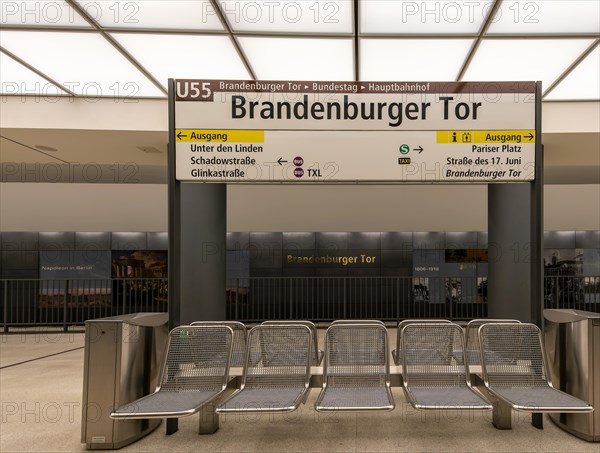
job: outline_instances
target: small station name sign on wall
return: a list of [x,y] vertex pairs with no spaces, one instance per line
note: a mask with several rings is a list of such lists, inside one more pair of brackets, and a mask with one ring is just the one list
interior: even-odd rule
[[358,82],[176,80],[170,98],[174,102],[175,127],[170,131],[176,154],[176,178],[181,181],[239,183],[366,182],[395,183],[410,182],[505,182],[531,181],[535,179],[536,111],[536,84],[532,82]]

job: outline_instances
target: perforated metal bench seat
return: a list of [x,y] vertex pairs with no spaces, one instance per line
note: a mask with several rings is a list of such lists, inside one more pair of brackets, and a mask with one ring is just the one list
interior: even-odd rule
[[503,388],[495,387],[492,393],[510,404],[516,410],[530,412],[591,412],[593,407],[581,400],[561,391],[545,386],[547,387],[523,387]]
[[406,392],[407,399],[415,408],[423,410],[448,409],[475,409],[488,410],[492,409],[492,405],[482,399],[470,389],[466,387],[454,387],[411,387]]
[[233,333],[232,328],[222,325],[182,326],[173,329],[169,334],[169,339],[158,388],[153,394],[122,405],[110,414],[112,418],[123,419],[173,418],[191,415],[201,410],[203,406],[216,400],[224,391],[227,385],[229,365],[232,351]]
[[114,418],[125,419],[130,418],[134,419],[145,418],[170,418],[181,417],[193,414],[198,411],[201,406],[211,401],[218,394],[213,390],[205,390],[207,391],[189,392],[161,392],[153,394],[126,405],[122,406],[110,415]]
[[320,365],[323,357],[323,351],[319,350],[318,341],[318,336],[317,329],[314,323],[310,321],[302,320],[269,320],[262,323],[264,325],[274,325],[281,324],[279,325],[298,324],[308,326],[311,331],[313,338],[313,349],[311,353],[311,365],[316,366]]
[[287,323],[283,324],[262,324],[255,327],[250,331],[248,338],[247,360],[245,364],[240,389],[216,408],[216,413],[259,411],[267,411],[284,412],[296,410],[301,403],[305,401],[309,391],[310,369],[314,354],[313,334],[309,326],[301,324]]
[[402,348],[402,332],[404,328],[408,325],[416,323],[440,323],[447,324],[452,322],[444,319],[408,319],[402,321],[398,324],[397,331],[397,336],[396,349],[392,349],[392,357],[396,365],[402,365],[402,356],[401,352]]
[[320,401],[316,409],[322,411],[346,409],[350,408],[354,410],[392,410],[395,406],[388,393],[384,387],[366,387],[356,386],[351,388],[341,388],[339,387],[329,388]]
[[[549,376],[540,330],[535,324],[519,323],[487,323],[478,328],[479,345],[481,350],[482,372],[485,388],[493,396],[499,398],[496,403],[498,414],[505,405],[515,410],[534,413],[547,412],[591,412],[594,408],[586,402],[553,388]],[[497,427],[510,428],[510,418],[508,413],[498,417],[494,422]]]
[[315,410],[320,411],[343,410],[361,411],[366,410],[392,410],[395,406],[390,387],[390,379],[388,355],[389,351],[387,331],[384,325],[372,322],[361,324],[354,322],[345,322],[331,325],[326,332],[324,365],[323,372],[323,387],[315,404]]
[[273,411],[284,412],[296,410],[305,397],[306,389],[302,388],[249,388],[239,393],[224,403],[217,409],[218,413],[223,413],[245,411]]
[[469,378],[464,361],[464,337],[462,329],[455,323],[411,323],[403,328],[401,344],[403,367],[403,384],[407,401],[415,408],[421,410],[462,409],[492,410],[492,405],[477,394],[471,387]]
[[[466,355],[468,366],[481,366],[481,352],[478,334],[478,330],[481,325],[489,323],[513,323],[517,324],[521,322],[514,319],[474,319],[469,321],[465,329],[466,341]],[[497,359],[498,363],[502,360],[499,356]]]
[[231,328],[233,332],[233,339],[232,352],[230,362],[231,367],[243,367],[246,359],[247,339],[247,329],[245,325],[238,321],[196,321],[191,323],[192,326],[201,325],[209,326],[214,325],[226,326]]

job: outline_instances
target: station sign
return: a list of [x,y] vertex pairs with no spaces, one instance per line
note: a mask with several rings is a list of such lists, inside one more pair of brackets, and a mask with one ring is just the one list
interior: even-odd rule
[[314,183],[493,182],[521,182],[535,179],[536,120],[535,82],[341,82],[188,80],[175,80],[175,92],[170,94],[175,103],[175,126],[170,138],[175,142],[176,178],[181,181],[243,183]]

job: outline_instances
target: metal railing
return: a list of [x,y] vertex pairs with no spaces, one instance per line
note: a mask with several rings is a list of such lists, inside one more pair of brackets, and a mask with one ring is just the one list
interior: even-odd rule
[[[369,318],[393,321],[409,318],[442,318],[460,320],[487,317],[487,279],[479,277],[282,277],[234,279],[228,281],[226,295],[226,319],[247,322],[259,322],[269,319],[306,319],[316,321]],[[167,298],[168,282],[167,278],[119,278],[96,280],[67,280],[11,279],[0,280],[1,323],[5,332],[12,326],[61,326],[66,329],[73,325],[82,325],[85,320],[138,312],[166,312],[168,308]],[[600,277],[548,276],[544,280],[544,308],[573,308],[600,313]]]
[[563,308],[575,309],[600,313],[600,276],[546,276],[544,279],[544,308]]
[[474,277],[378,277],[282,277],[238,279],[230,282],[227,291],[227,318],[244,322],[257,322],[269,319],[306,319],[316,321],[328,321],[336,319],[364,319],[397,320],[405,318],[434,318],[467,319],[487,316],[487,287],[485,279]]
[[118,278],[114,279],[49,280],[39,279],[10,279],[0,280],[0,299],[2,303],[1,317],[5,333],[10,326],[31,326],[35,325],[52,326],[61,326],[65,329],[73,325],[82,325],[86,320],[139,312],[166,312],[168,308],[167,299],[168,280],[164,278]]

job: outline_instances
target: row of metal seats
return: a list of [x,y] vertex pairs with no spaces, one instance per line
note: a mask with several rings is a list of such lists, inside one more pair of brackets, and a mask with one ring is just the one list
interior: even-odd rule
[[[391,410],[396,406],[389,386],[391,377],[387,328],[381,321],[335,321],[326,331],[324,354],[319,348],[316,327],[308,321],[269,321],[247,330],[243,324],[236,322],[199,322],[171,330],[160,386],[155,393],[118,408],[110,416],[116,419],[181,417],[195,413],[208,404],[213,404],[217,413],[265,411],[293,411],[306,401],[311,386],[311,374],[322,373],[321,390],[315,404],[316,411],[357,410]],[[424,410],[473,409],[485,410],[505,408],[531,412],[586,412],[594,409],[588,404],[553,388],[549,380],[540,331],[535,325],[511,320],[475,320],[467,325],[466,336],[461,326],[445,320],[412,320],[399,323],[396,348],[392,354],[408,402],[416,408]],[[226,396],[232,366],[242,373],[239,388]],[[473,389],[470,374],[480,374],[484,388]]]

